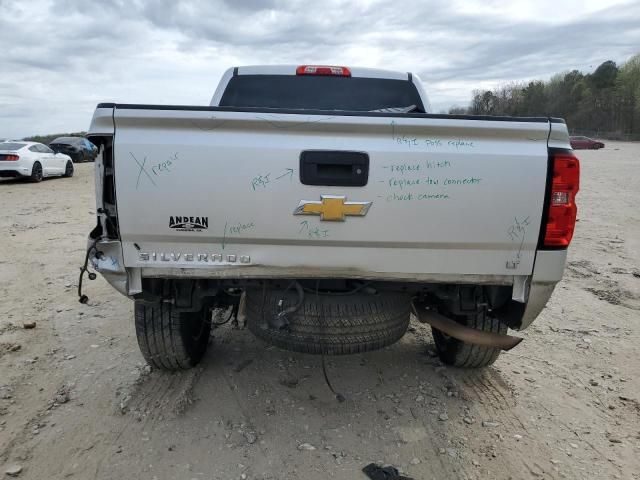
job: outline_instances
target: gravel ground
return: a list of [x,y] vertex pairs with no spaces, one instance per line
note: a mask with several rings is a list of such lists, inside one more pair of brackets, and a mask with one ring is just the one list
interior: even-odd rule
[[229,325],[214,331],[211,347],[201,367],[178,375],[149,370],[135,344],[131,303],[100,279],[87,284],[88,306],[76,302],[77,272],[83,256],[86,235],[94,224],[93,164],[77,164],[76,177],[33,184],[2,180],[0,186],[0,473],[26,479],[327,479],[364,479],[361,468],[371,462],[392,464],[416,479],[640,478],[640,211],[640,143],[608,143],[605,150],[580,152],[583,174],[578,225],[565,276],[542,315],[524,335],[525,341],[485,371],[463,371],[442,366],[433,355],[433,341],[429,329],[416,323],[399,343],[378,352],[330,359],[327,368],[333,384],[348,400],[339,404],[325,385],[318,357],[284,352],[258,341],[246,330],[235,330]]

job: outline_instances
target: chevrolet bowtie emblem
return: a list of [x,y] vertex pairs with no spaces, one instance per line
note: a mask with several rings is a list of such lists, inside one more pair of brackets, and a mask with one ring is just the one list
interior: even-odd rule
[[346,196],[321,195],[321,201],[312,201],[302,200],[294,211],[294,215],[320,215],[322,221],[344,221],[346,216],[362,216],[366,215],[373,202],[346,202]]

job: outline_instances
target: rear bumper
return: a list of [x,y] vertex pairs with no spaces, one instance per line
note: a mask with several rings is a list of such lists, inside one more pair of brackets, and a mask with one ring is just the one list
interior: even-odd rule
[[[125,296],[129,296],[141,292],[140,282],[141,284],[140,269],[130,268],[125,270],[123,258],[121,242],[117,241],[105,241],[96,243],[96,249],[92,251],[89,257],[92,267],[102,275],[114,288]],[[94,242],[90,237],[87,244],[87,249],[91,248]]]
[[7,178],[12,178],[21,177],[24,175],[19,172],[14,170],[0,170],[0,177]]
[[62,149],[58,149],[54,152],[69,156],[75,163],[83,158],[82,152],[69,150]]
[[[107,241],[96,244],[97,250],[101,253],[98,258],[94,251],[89,258],[94,269],[102,274],[111,285],[123,294],[128,296],[139,293],[141,278],[230,279],[236,280],[292,278],[335,279],[352,279],[416,283],[463,284],[490,285],[513,285],[515,276],[499,275],[408,273],[400,272],[381,272],[367,271],[351,268],[285,267],[241,264],[239,258],[236,264],[211,265],[207,268],[187,268],[183,266],[125,267],[126,259],[123,254],[122,242],[118,241]],[[94,242],[89,238],[88,247]]]
[[[566,250],[544,251],[537,251],[533,276],[521,276],[460,274],[447,274],[375,272],[346,268],[342,269],[279,267],[255,265],[220,265],[210,268],[158,267],[125,267],[125,259],[121,241],[107,241],[97,243],[97,250],[101,252],[98,259],[94,252],[90,257],[93,268],[100,272],[111,285],[124,295],[131,296],[141,292],[141,278],[243,279],[312,278],[323,279],[335,279],[340,278],[418,283],[460,284],[485,285],[514,285],[514,300],[524,303],[525,308],[519,329],[526,329],[540,313],[548,301],[558,281],[562,278],[567,254]],[[89,238],[89,246],[93,242]]]
[[20,177],[31,176],[31,167],[19,161],[4,162],[0,162],[0,177],[7,177],[11,178]]
[[286,267],[262,266],[258,265],[240,266],[231,266],[225,265],[208,269],[198,268],[187,268],[155,267],[141,268],[141,275],[146,278],[189,278],[212,279],[277,279],[296,278],[319,279],[356,279],[372,281],[388,281],[426,283],[438,283],[492,285],[512,285],[514,276],[464,274],[441,274],[390,272],[373,272],[347,268],[341,269],[328,268]]
[[231,279],[321,278],[332,279],[344,278],[377,281],[440,284],[499,285],[513,286],[513,301],[524,303],[524,311],[517,330],[523,330],[529,327],[542,311],[551,297],[556,285],[562,279],[567,253],[566,249],[554,251],[537,251],[533,276],[478,275],[470,274],[433,274],[423,273],[413,274],[386,272],[365,272],[347,269],[316,269],[251,266],[221,267],[208,269],[194,268],[136,268],[140,276],[146,278],[190,278]]
[[554,290],[556,285],[562,278],[566,261],[567,250],[555,250],[553,251],[538,251],[536,257],[534,271],[530,282],[526,305],[519,330],[526,329],[536,319],[548,302]]

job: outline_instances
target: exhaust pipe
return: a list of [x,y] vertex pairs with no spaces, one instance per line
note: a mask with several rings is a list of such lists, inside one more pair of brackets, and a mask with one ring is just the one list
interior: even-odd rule
[[482,331],[464,326],[434,311],[422,307],[418,310],[413,304],[413,309],[414,313],[420,322],[428,324],[445,334],[467,343],[487,347],[498,348],[507,351],[518,345],[523,339],[519,337],[503,334]]

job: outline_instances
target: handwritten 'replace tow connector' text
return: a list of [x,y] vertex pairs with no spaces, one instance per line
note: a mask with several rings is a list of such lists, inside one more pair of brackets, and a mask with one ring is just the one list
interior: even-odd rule
[[445,179],[429,177],[408,179],[406,178],[398,178],[392,177],[385,181],[389,188],[398,188],[401,190],[412,187],[421,186],[440,186],[463,185],[479,185],[482,179],[477,177],[455,178],[443,178]]

